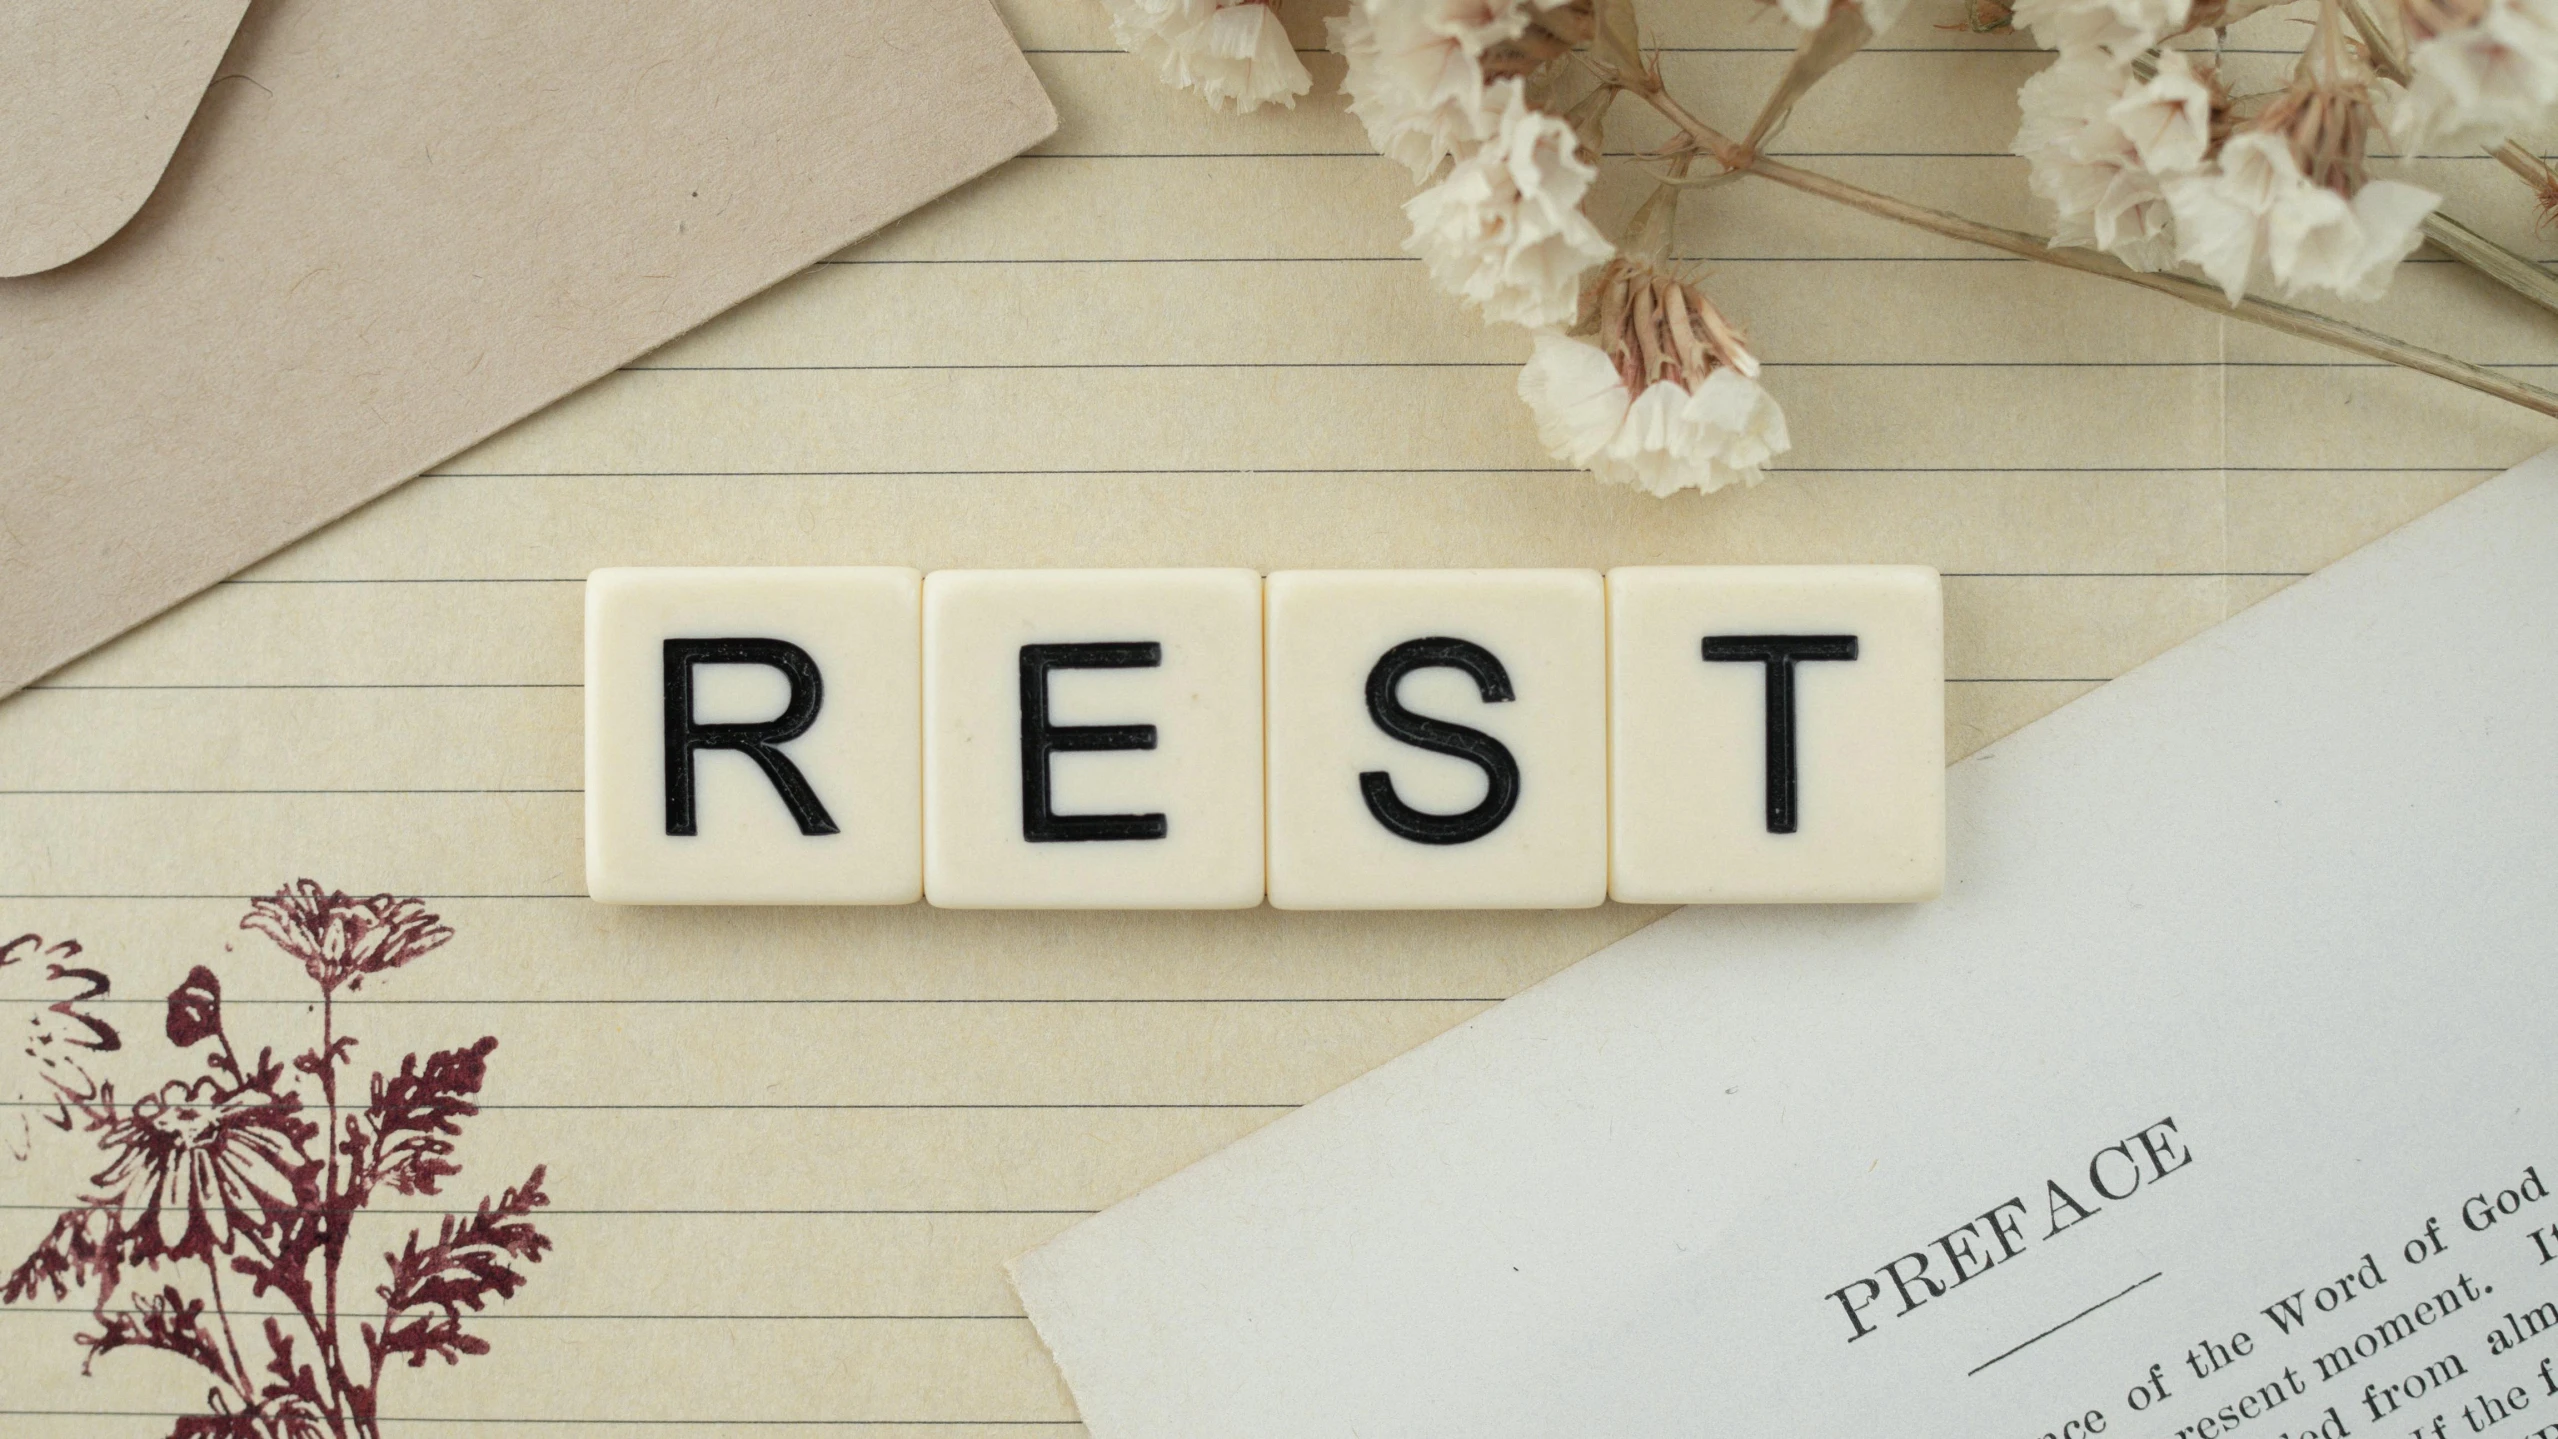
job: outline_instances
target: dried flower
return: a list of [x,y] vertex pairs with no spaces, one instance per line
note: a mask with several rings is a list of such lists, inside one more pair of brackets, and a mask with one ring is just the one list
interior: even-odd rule
[[[1819,30],[1837,8],[1852,5],[1861,12],[1870,32],[1878,36],[1891,27],[1906,9],[1907,0],[1773,0],[1781,13],[1797,27],[1807,30]],[[2006,11],[2001,5],[2000,11],[2003,17]]]
[[1965,0],[1962,21],[1938,25],[1937,29],[1962,30],[1977,34],[2010,34],[2014,27],[2014,10],[2010,0]]
[[2108,110],[2105,118],[2131,142],[2142,166],[2162,176],[2200,167],[2209,153],[2215,116],[2227,108],[2227,98],[2220,93],[2209,70],[2198,73],[2184,51],[2166,50],[2159,53],[2152,77],[2130,88]]
[[[2190,137],[2185,127],[2197,80],[2181,59],[2163,60],[2158,79],[2146,84],[2096,52],[2065,53],[2056,63],[2029,79],[2019,96],[2024,119],[2011,151],[2030,161],[2029,187],[2058,210],[2053,243],[2102,249],[2140,270],[2161,270],[2176,258],[2170,216],[2159,173],[2144,163],[2141,143],[2123,127],[2125,118],[2144,131],[2153,151],[2163,158],[2177,158]],[[2203,111],[2207,121],[2210,91],[2202,87]]]
[[1268,0],[1108,0],[1115,40],[1128,51],[1155,64],[1168,84],[1201,91],[1215,109],[1231,105],[1247,113],[1273,100],[1292,109],[1296,98],[1311,91],[1311,79]]
[[2367,178],[2365,150],[2373,113],[2365,84],[2328,66],[2308,67],[2299,81],[2223,144],[2213,168],[2173,180],[2166,189],[2177,223],[2179,255],[2199,266],[2235,304],[2261,261],[2286,292],[2318,288],[2363,301],[2380,296],[2395,265],[2422,242],[2420,226],[2441,198],[2415,185]]
[[209,1078],[172,1082],[135,1103],[101,1142],[117,1151],[115,1161],[94,1180],[124,1217],[120,1226],[132,1237],[136,1261],[163,1254],[179,1257],[231,1250],[238,1234],[268,1228],[268,1214],[294,1205],[297,1185],[316,1163],[303,1157],[304,1145],[319,1129],[297,1116],[298,1104],[292,1097],[224,1095],[217,1080]]
[[1689,487],[1708,493],[1732,483],[1757,484],[1767,461],[1790,447],[1782,410],[1755,378],[1759,365],[1729,323],[1696,288],[1647,261],[1619,259],[1603,271],[1588,297],[1588,324],[1597,344],[1551,334],[1540,335],[1517,388],[1535,415],[1540,438],[1555,457],[1661,497]]
[[304,878],[269,898],[254,900],[240,928],[258,930],[300,962],[325,992],[332,992],[342,983],[360,989],[363,976],[403,966],[449,940],[453,933],[415,899],[383,894],[354,899],[341,891],[324,891],[314,882]]
[[2388,122],[2392,135],[2412,152],[2467,146],[2492,147],[2518,132],[2541,125],[2558,102],[2558,0],[2401,0],[2401,15],[2411,46],[2408,83],[2391,108]]
[[1498,82],[1499,122],[1491,137],[1473,153],[1458,161],[1443,180],[1413,198],[1404,209],[1414,228],[1404,248],[1420,256],[1440,285],[1479,305],[1488,319],[1538,326],[1566,322],[1577,312],[1580,275],[1612,254],[1614,249],[1579,209],[1597,170],[1578,153],[1579,140],[1569,122],[1529,106],[1519,80]]
[[2125,61],[2187,27],[2193,0],[2016,0],[2013,19],[2029,27],[2039,44],[2067,55],[2100,49]]
[[1378,152],[1409,167],[1416,181],[1429,179],[1446,161],[1479,145],[1490,131],[1490,117],[1484,110],[1484,80],[1477,62],[1455,38],[1432,33],[1420,24],[1414,7],[1395,7],[1383,23],[1373,17],[1366,0],[1355,0],[1347,14],[1327,21],[1330,48],[1347,58],[1343,84],[1352,114],[1360,119]]
[[1496,132],[1502,107],[1496,94],[1487,107],[1487,85],[1523,74],[1553,43],[1520,49],[1541,15],[1560,0],[1354,0],[1346,15],[1326,21],[1330,48],[1347,58],[1343,87],[1378,152],[1409,167],[1416,181],[1428,181],[1446,162],[1466,156]]

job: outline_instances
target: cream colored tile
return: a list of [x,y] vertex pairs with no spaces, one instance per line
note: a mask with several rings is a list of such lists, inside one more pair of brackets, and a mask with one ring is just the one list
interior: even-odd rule
[[1597,905],[1606,895],[1606,695],[1604,598],[1596,571],[1509,571],[1285,571],[1270,576],[1267,593],[1269,896],[1282,909],[1568,908]]
[[923,895],[918,574],[914,569],[769,568],[599,569],[585,583],[585,842],[587,891],[599,901],[646,904],[905,904]]
[[1610,896],[1624,903],[1906,902],[1936,897],[1945,878],[1943,597],[1935,572],[1915,567],[1627,567],[1609,572]]
[[932,904],[960,908],[1103,909],[1225,909],[1259,904],[1263,878],[1261,577],[1251,570],[1133,569],[1033,571],[943,570],[925,581],[925,882]]

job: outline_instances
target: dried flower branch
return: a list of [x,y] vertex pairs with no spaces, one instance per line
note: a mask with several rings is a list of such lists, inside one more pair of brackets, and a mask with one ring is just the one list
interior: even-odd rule
[[1812,171],[1743,153],[1736,144],[1694,117],[1663,90],[1635,91],[1662,112],[1699,148],[1714,155],[1732,171],[1757,176],[1944,237],[1975,243],[2017,256],[2151,289],[2197,306],[2442,378],[2548,416],[2558,417],[2558,394],[2359,326],[2288,306],[2251,298],[2227,305],[2217,290],[2181,276],[2142,272],[2120,261],[2078,249],[2056,247],[2040,237],[1977,222],[1874,192]]
[[[1905,0],[1769,0],[1805,33],[1789,66],[1738,142],[1701,120],[1668,90],[1657,55],[1645,53],[1636,0],[1355,0],[1329,27],[1330,46],[1348,60],[1343,87],[1372,142],[1424,187],[1406,206],[1412,251],[1438,284],[1499,320],[1537,331],[1517,388],[1551,454],[1658,496],[1756,482],[1790,437],[1752,349],[1670,251],[1679,193],[1754,176],[1934,234],[2161,293],[2211,311],[2436,376],[2556,418],[2558,394],[2348,322],[2261,297],[2263,289],[2375,299],[2402,260],[2425,240],[2556,311],[2558,280],[2446,216],[2432,190],[2371,172],[2370,137],[2383,129],[2413,144],[2484,144],[2558,208],[2558,173],[2509,139],[2513,131],[2558,117],[2558,0],[2398,0],[2393,34],[2358,0],[2323,0],[2291,80],[2274,94],[2237,94],[2188,37],[2229,26],[2278,0],[2003,0],[1970,0],[1965,28],[1990,33],[2021,24],[2060,55],[2024,86],[2015,153],[2029,161],[2029,186],[2058,213],[2050,238],[1980,223],[1767,158],[1765,149],[1803,98],[1897,20]],[[1609,107],[1628,93],[1664,116],[1679,136],[1653,155],[1657,189],[1614,242],[1583,213],[1603,164]],[[1200,84],[1162,56],[1212,0],[1108,0],[1124,44],[1157,58],[1175,83]]]

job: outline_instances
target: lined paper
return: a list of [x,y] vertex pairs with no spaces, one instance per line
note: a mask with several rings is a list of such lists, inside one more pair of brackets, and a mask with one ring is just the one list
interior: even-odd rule
[[[1511,389],[1528,344],[1439,296],[1400,247],[1407,182],[1326,95],[1286,112],[1216,118],[1111,47],[1097,6],[1017,0],[1006,12],[1065,119],[1043,148],[0,705],[0,933],[77,939],[112,980],[120,1094],[195,1069],[161,1038],[161,998],[195,964],[220,972],[236,1031],[289,1053],[317,1036],[308,983],[262,937],[236,929],[247,898],[295,880],[425,897],[457,937],[339,1005],[363,1066],[496,1035],[489,1082],[443,1197],[390,1197],[359,1219],[350,1275],[417,1224],[548,1166],[550,1252],[518,1296],[467,1322],[493,1352],[386,1380],[386,1433],[826,1430],[971,1436],[1079,1433],[1069,1397],[1002,1279],[1003,1260],[1658,916],[1632,907],[1548,915],[1094,914],[608,910],[581,897],[579,576],[604,564],[1412,566],[1914,561],[1947,573],[1949,757],[1968,753],[2548,444],[2547,424],[2440,383],[2248,330],[2167,300],[1932,239],[1751,181],[1698,195],[1678,239],[1765,357],[1798,447],[1760,489],[1664,502],[1601,487],[1545,458]],[[2002,224],[2039,225],[2008,142],[2017,84],[2043,61],[2016,40],[1946,33],[1939,0],[1806,102],[1776,148],[1850,179]],[[203,1374],[159,1355],[110,1354],[79,1375],[84,1308],[0,1307],[0,1427],[52,1437],[152,1433],[203,1407]],[[2558,372],[2558,330],[2448,265],[2417,262],[2362,320],[2536,377]],[[1736,130],[1784,66],[1792,32],[1739,0],[1651,8],[1672,85]],[[76,1185],[83,1155],[62,1147],[0,1160],[0,1232],[14,1264]],[[2481,159],[2421,168],[2481,230],[2541,254],[2520,189]],[[1649,146],[1661,131],[1628,109],[1610,148]],[[1620,179],[1598,207],[1615,221],[1642,197]],[[1301,47],[1319,46],[1318,13],[1287,5]]]

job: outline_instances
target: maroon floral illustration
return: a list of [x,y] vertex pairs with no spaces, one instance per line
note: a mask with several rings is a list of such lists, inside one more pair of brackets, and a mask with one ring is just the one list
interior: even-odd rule
[[28,1158],[35,1123],[42,1122],[67,1131],[74,1126],[72,1105],[96,1091],[81,1056],[120,1048],[117,1031],[82,1006],[107,994],[109,978],[100,971],[70,964],[82,951],[71,940],[48,946],[31,933],[0,944],[0,1000],[10,1001],[4,1013],[26,1016],[24,1025],[11,1034],[5,1097],[13,1102],[0,1128],[8,1153],[21,1160]]
[[[379,1395],[387,1370],[489,1352],[464,1319],[514,1295],[551,1244],[533,1218],[548,1203],[540,1165],[520,1184],[408,1234],[366,1299],[344,1272],[351,1220],[383,1193],[433,1197],[462,1167],[452,1158],[498,1040],[402,1058],[395,1072],[374,1072],[361,1091],[352,1084],[357,1038],[337,1031],[336,996],[440,948],[453,934],[415,898],[347,896],[306,879],[252,904],[241,922],[299,962],[320,993],[317,1045],[281,1062],[267,1046],[246,1058],[225,1023],[220,976],[199,965],[168,995],[162,1024],[170,1045],[199,1056],[202,1073],[169,1081],[126,1104],[77,1057],[119,1048],[117,1031],[80,1007],[107,994],[105,974],[67,964],[80,950],[28,936],[0,947],[0,976],[10,998],[40,982],[46,987],[18,1069],[19,1114],[92,1136],[108,1162],[0,1288],[0,1302],[59,1302],[88,1294],[99,1329],[78,1335],[88,1363],[122,1348],[159,1349],[210,1373],[205,1414],[179,1419],[172,1439],[214,1436],[307,1439],[378,1435]],[[249,1327],[251,1301],[290,1314]]]

